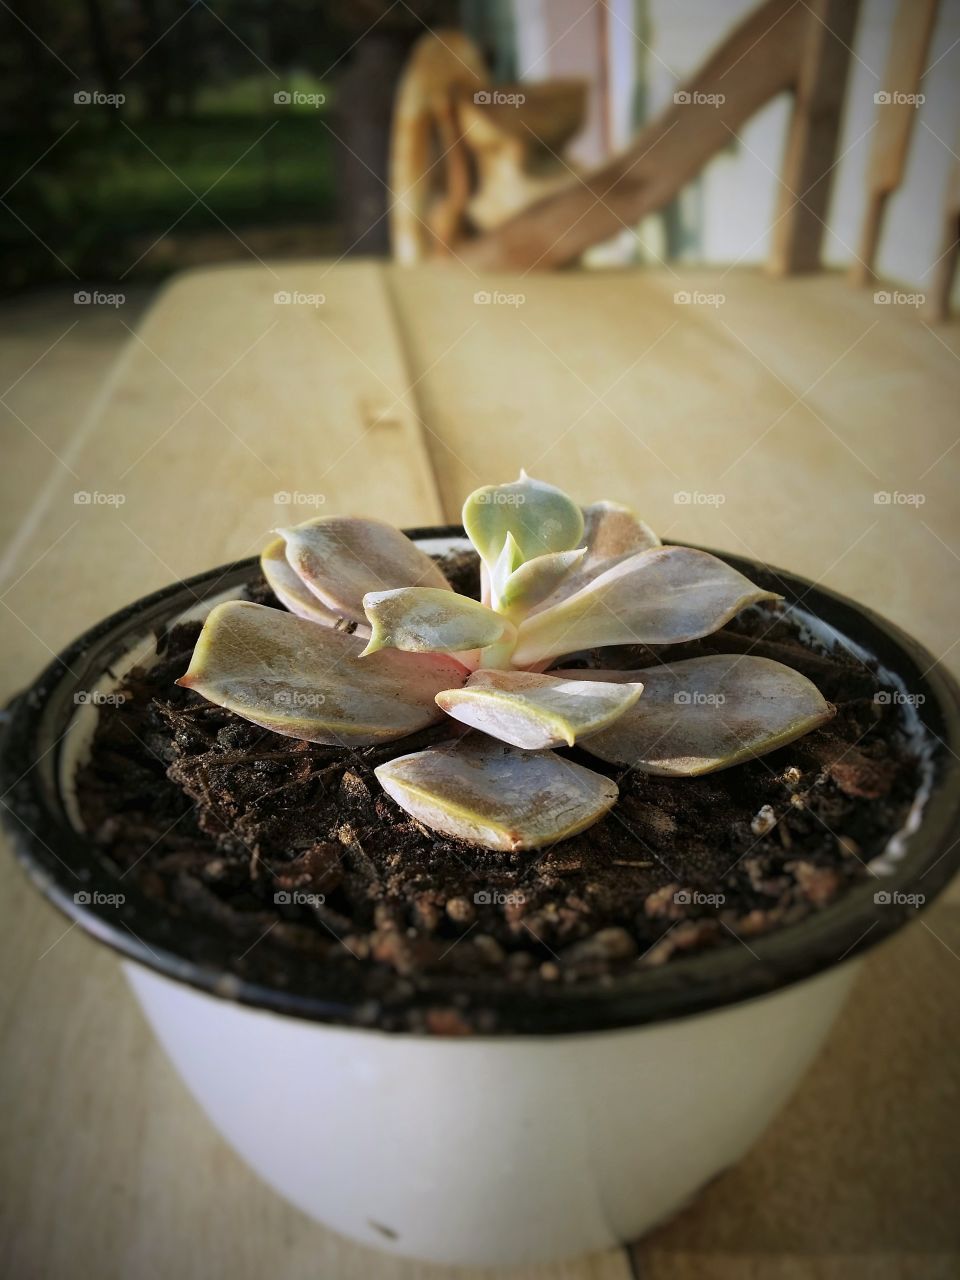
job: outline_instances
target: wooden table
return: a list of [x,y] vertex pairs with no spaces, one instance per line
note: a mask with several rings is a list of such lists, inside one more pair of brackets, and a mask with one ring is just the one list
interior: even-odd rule
[[[907,306],[881,305],[827,275],[779,283],[747,271],[571,274],[492,280],[453,270],[310,262],[192,272],[173,280],[131,336],[100,392],[30,370],[12,393],[0,518],[13,543],[4,563],[4,696],[9,696],[77,632],[138,595],[217,563],[255,553],[274,524],[324,511],[372,514],[403,524],[456,519],[464,496],[479,483],[511,479],[521,465],[587,500],[608,496],[632,503],[661,534],[768,559],[854,595],[910,629],[956,671],[960,657],[957,601],[960,332],[955,324],[931,329]],[[5,1099],[0,1240],[6,1275],[47,1280],[247,1277],[449,1280],[464,1273],[395,1260],[352,1246],[290,1209],[247,1170],[210,1127],[154,1043],[110,956],[45,907],[7,860],[3,864],[2,1088]],[[748,1158],[679,1217],[631,1249],[515,1275],[550,1280],[948,1277],[959,1267],[958,1182],[960,899],[955,887],[923,920],[870,958],[852,1004],[793,1103]],[[62,349],[82,354],[88,316]],[[24,372],[10,355],[3,368],[11,381]]]

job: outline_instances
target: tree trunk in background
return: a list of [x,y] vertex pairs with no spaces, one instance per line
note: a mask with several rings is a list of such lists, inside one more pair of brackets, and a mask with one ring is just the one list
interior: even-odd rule
[[168,52],[164,42],[165,29],[157,8],[156,0],[140,0],[139,7],[142,19],[142,39],[141,60],[137,68],[137,76],[142,86],[149,116],[156,119],[165,118],[169,113],[169,102],[173,86],[170,79]]
[[104,93],[113,94],[117,89],[116,69],[113,60],[100,0],[84,0],[92,51],[99,79]]
[[418,31],[373,31],[360,41],[337,80],[332,117],[335,177],[344,251],[349,254],[384,255],[389,253],[388,202],[387,184],[390,130],[396,84]]
[[177,98],[177,110],[182,117],[190,118],[194,115],[196,94],[199,87],[200,77],[197,67],[198,34],[195,23],[196,5],[191,3],[188,8],[187,14],[178,24],[174,32],[176,53],[174,70]]

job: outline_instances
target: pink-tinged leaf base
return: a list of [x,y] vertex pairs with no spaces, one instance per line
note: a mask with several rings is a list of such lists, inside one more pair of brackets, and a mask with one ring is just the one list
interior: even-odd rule
[[457,660],[441,655],[412,655],[390,650],[361,660],[362,640],[293,615],[247,602],[233,601],[215,606],[205,622],[188,670],[178,683],[266,729],[292,737],[330,745],[365,745],[405,736],[441,718],[435,701],[436,693],[465,681],[468,671]]

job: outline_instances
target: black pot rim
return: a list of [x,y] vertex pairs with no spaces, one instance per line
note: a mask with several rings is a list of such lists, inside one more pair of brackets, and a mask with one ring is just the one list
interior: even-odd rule
[[[59,786],[62,740],[73,713],[75,692],[92,686],[135,638],[145,636],[188,608],[248,581],[258,565],[256,557],[210,570],[141,598],[95,625],[69,645],[7,709],[0,744],[0,789],[16,855],[35,884],[57,908],[119,954],[163,975],[213,994],[275,1013],[374,1030],[405,1030],[412,1010],[441,1007],[486,1012],[494,1034],[569,1034],[631,1027],[683,1017],[774,992],[864,953],[917,914],[916,897],[927,906],[960,866],[960,687],[924,648],[897,627],[841,595],[760,562],[723,553],[722,558],[860,645],[919,697],[917,711],[933,742],[931,791],[916,829],[903,838],[903,853],[888,875],[850,887],[840,899],[805,919],[744,944],[676,959],[662,968],[631,973],[606,984],[582,984],[524,993],[489,980],[475,984],[424,981],[376,1001],[367,969],[327,982],[319,965],[309,990],[297,989],[297,971],[285,985],[235,973],[236,939],[210,938],[125,881],[121,906],[96,901],[96,894],[116,892],[117,883],[97,846],[71,826]],[[460,525],[407,529],[418,540],[464,536]],[[878,884],[891,901],[877,903]],[[76,901],[85,891],[92,901]]]

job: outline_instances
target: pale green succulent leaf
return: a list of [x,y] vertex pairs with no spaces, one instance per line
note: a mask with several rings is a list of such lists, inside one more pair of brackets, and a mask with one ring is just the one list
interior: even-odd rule
[[432,559],[398,529],[382,521],[347,517],[321,517],[278,532],[285,540],[287,560],[295,573],[328,610],[360,623],[364,623],[363,598],[368,592],[404,587],[421,586],[451,591],[449,583]]
[[583,529],[583,515],[578,505],[557,487],[532,479],[522,472],[518,481],[498,486],[485,486],[474,491],[465,501],[462,519],[467,534],[484,563],[491,567],[495,565],[510,533],[514,537],[524,561],[547,553],[573,549],[579,545]]
[[807,677],[783,664],[755,655],[721,655],[706,656],[632,672],[574,671],[565,674],[585,680],[613,681],[642,680],[644,687],[643,697],[607,728],[580,741],[580,747],[606,761],[627,765],[647,773],[674,776],[694,776],[723,769],[782,747],[829,720],[836,711]]
[[503,593],[511,577],[523,563],[523,558],[521,550],[513,534],[508,532],[502,549],[490,572],[490,585],[491,599],[495,599],[502,604]]
[[454,744],[402,756],[381,765],[374,771],[383,788],[408,814],[435,831],[495,850],[511,852],[540,848],[577,834],[597,821],[614,805],[619,791],[612,780],[549,752],[530,752],[503,745],[486,738],[468,737]]
[[592,647],[631,643],[664,645],[692,640],[716,631],[750,603],[780,598],[774,593],[760,588],[719,558],[692,548],[670,546],[653,548],[630,557],[613,566],[575,594],[522,621],[512,660],[515,667],[528,667],[562,654]]
[[499,593],[500,607],[507,611],[527,611],[551,595],[583,561],[587,553],[586,547],[572,550],[550,553],[527,561],[512,571],[505,581]]
[[583,508],[584,530],[582,541],[586,549],[586,554],[579,564],[557,584],[556,590],[546,601],[547,607],[573,594],[600,574],[629,557],[661,545],[660,540],[650,527],[625,505],[607,501],[599,501]]
[[436,699],[438,705],[450,716],[493,737],[525,750],[541,750],[563,745],[572,746],[582,737],[596,732],[612,723],[634,705],[642,692],[642,683],[581,681],[574,672],[567,677],[516,671],[481,670],[473,673],[464,686],[439,693]]
[[277,599],[289,610],[298,616],[328,626],[334,627],[349,623],[355,635],[367,637],[370,629],[364,624],[357,624],[323,605],[320,600],[294,571],[286,558],[286,545],[284,539],[278,537],[268,545],[262,553],[260,561],[263,575]]
[[366,594],[363,604],[373,632],[362,657],[386,648],[391,648],[419,653],[454,653],[478,649],[515,637],[515,629],[507,619],[474,599],[443,589],[415,587]]
[[231,601],[215,606],[205,621],[187,672],[177,683],[258,725],[284,735],[330,745],[363,745],[400,738],[440,719],[435,694],[465,681],[468,671],[461,663],[445,655],[415,655],[391,651],[360,660],[364,640],[282,611],[242,601]]

